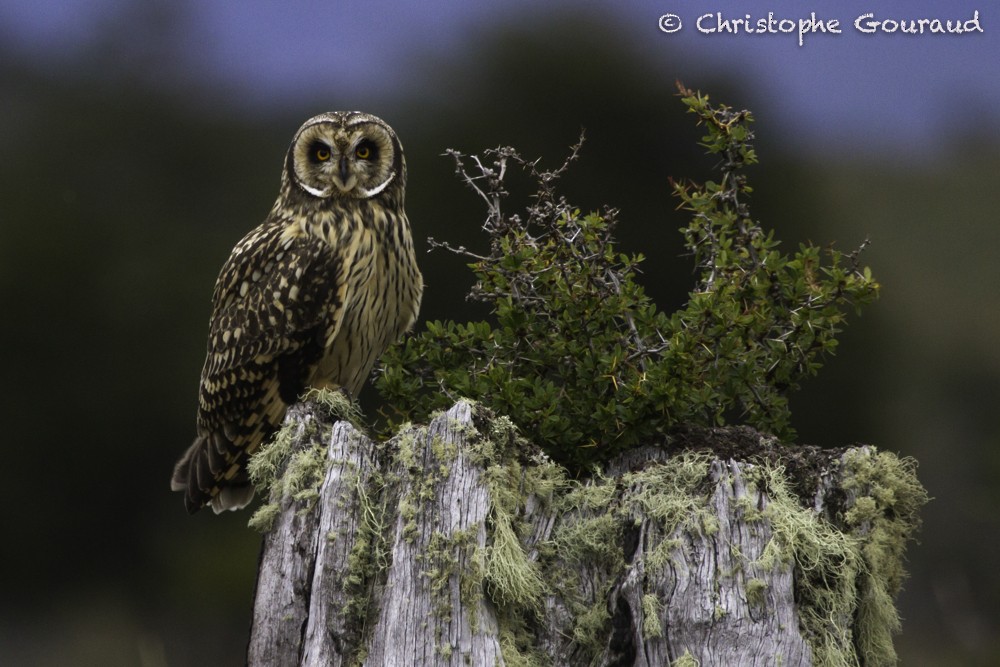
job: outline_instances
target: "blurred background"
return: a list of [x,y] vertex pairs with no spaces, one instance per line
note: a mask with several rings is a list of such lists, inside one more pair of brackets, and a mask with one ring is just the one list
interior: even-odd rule
[[[915,457],[931,496],[920,541],[909,549],[911,577],[899,601],[905,624],[896,644],[904,665],[1000,665],[1000,410],[1000,224],[1000,12],[989,3],[929,1],[702,0],[451,3],[176,0],[16,0],[0,5],[0,345],[4,352],[0,481],[0,665],[243,665],[260,537],[245,527],[250,513],[188,515],[167,485],[173,462],[191,441],[212,285],[234,242],[263,219],[277,194],[282,157],[295,129],[308,117],[328,109],[365,109],[386,118],[403,138],[410,172],[407,206],[427,284],[423,317],[465,319],[471,274],[454,254],[426,251],[426,237],[484,248],[479,201],[455,179],[445,148],[471,152],[508,143],[554,167],[585,126],[588,140],[562,191],[584,211],[608,204],[620,209],[622,247],[645,253],[644,283],[665,310],[682,304],[693,277],[677,229],[685,223],[667,179],[707,178],[715,165],[695,143],[701,135],[675,96],[674,80],[756,113],[759,165],[750,172],[753,213],[791,249],[806,239],[848,250],[871,238],[866,260],[883,286],[882,298],[846,329],[838,354],[792,401],[801,442],[828,446],[864,442]],[[840,19],[842,34],[794,34],[699,34],[695,19],[718,12],[728,16]],[[978,7],[983,32],[960,35],[861,34],[852,27],[855,17],[970,19]],[[683,30],[667,35],[657,25],[666,12],[680,16]]]

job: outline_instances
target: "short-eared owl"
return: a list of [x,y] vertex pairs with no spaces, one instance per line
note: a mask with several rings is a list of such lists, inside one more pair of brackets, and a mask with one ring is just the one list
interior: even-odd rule
[[402,147],[394,131],[382,119],[360,112],[331,112],[312,117],[297,131],[285,158],[279,195],[265,222],[241,239],[222,268],[214,289],[207,354],[201,377],[196,439],[175,466],[171,489],[184,492],[187,511],[193,512],[210,503],[216,512],[245,506],[254,494],[245,469],[249,457],[280,423],[287,408],[306,388],[342,388],[356,395],[383,351],[415,322],[423,288],[404,208],[406,170]]

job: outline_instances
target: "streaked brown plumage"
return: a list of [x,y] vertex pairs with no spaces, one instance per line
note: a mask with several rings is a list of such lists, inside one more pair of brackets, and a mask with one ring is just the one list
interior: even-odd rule
[[392,129],[379,118],[359,112],[333,112],[311,118],[297,132],[286,157],[279,196],[266,221],[238,242],[215,283],[207,353],[201,379],[196,439],[174,468],[171,488],[185,493],[185,505],[191,513],[210,503],[216,512],[245,506],[254,494],[245,469],[248,458],[279,425],[288,406],[308,387],[342,388],[356,396],[383,350],[412,325],[418,313],[423,281],[416,264],[408,222],[403,208],[406,171],[401,144]]

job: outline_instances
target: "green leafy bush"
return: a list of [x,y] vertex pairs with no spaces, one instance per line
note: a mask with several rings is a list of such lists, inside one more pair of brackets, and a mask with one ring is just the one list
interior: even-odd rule
[[[451,151],[459,177],[485,201],[489,253],[482,255],[431,240],[431,244],[466,256],[477,280],[469,297],[492,306],[493,322],[436,321],[386,352],[377,386],[384,399],[403,418],[422,420],[460,397],[475,399],[513,420],[524,434],[562,463],[578,469],[658,436],[679,424],[719,425],[735,419],[788,440],[793,437],[787,395],[805,377],[817,374],[824,354],[833,353],[847,312],[875,299],[879,286],[857,261],[861,248],[849,254],[802,244],[793,255],[781,253],[777,239],[750,216],[746,200],[751,191],[741,170],[755,162],[751,113],[709,104],[709,97],[681,88],[682,101],[708,131],[702,144],[720,159],[720,182],[673,183],[675,193],[692,217],[681,231],[696,266],[697,279],[685,307],[671,315],[658,310],[635,279],[642,256],[622,254],[615,247],[616,212],[609,209],[584,215],[556,192],[556,182],[578,157],[581,141],[557,170],[543,171],[509,147],[486,151],[482,158]],[[524,170],[538,186],[532,203],[521,216],[505,213],[505,175],[513,168]]]

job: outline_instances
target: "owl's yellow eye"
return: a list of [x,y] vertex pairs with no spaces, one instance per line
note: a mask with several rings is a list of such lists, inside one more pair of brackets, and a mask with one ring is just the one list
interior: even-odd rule
[[377,145],[371,139],[362,139],[354,150],[355,157],[361,160],[369,161],[377,159],[379,151]]
[[316,140],[309,145],[307,154],[310,161],[316,163],[329,161],[332,157],[332,150],[329,145],[322,141]]

